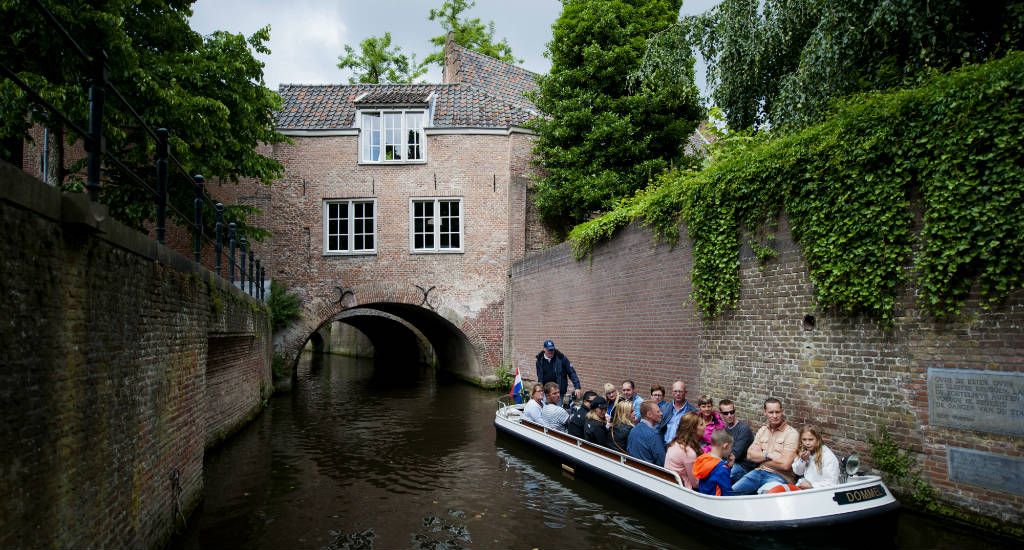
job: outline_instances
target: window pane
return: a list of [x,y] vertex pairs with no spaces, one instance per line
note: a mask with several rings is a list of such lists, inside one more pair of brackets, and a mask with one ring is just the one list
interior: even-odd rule
[[328,240],[328,251],[337,251],[339,250],[338,246],[339,240],[337,236],[330,236]]
[[460,203],[457,201],[452,201],[448,204],[450,204],[450,211],[451,215],[456,216],[460,215],[459,214],[459,209]]
[[450,248],[449,239],[449,234],[443,233],[440,236],[440,248]]
[[434,249],[434,234],[431,232],[424,234],[424,248],[429,249]]
[[384,124],[384,160],[402,160],[402,117],[401,113],[385,113],[383,122]]
[[408,153],[406,159],[413,160],[417,160],[422,159],[422,147],[423,137],[422,132],[423,112],[406,113],[406,140]]
[[381,126],[380,113],[364,113],[362,117],[361,128],[362,138],[362,157],[364,161],[378,162],[380,159],[381,137]]
[[421,249],[423,248],[424,238],[422,234],[415,234],[414,237],[414,249]]
[[458,217],[454,217],[450,219],[450,231],[456,233],[460,231],[459,223],[459,219]]
[[338,222],[336,219],[330,219],[329,224],[328,235],[334,235],[338,234]]
[[460,236],[456,233],[451,235],[451,248],[456,249],[460,248],[461,246],[460,240]]
[[354,235],[354,245],[353,250],[364,250],[364,237],[361,235]]

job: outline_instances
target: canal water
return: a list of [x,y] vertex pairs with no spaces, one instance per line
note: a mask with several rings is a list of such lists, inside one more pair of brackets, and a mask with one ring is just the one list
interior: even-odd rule
[[[596,480],[574,478],[549,458],[520,443],[495,434],[492,422],[498,394],[446,378],[427,368],[375,368],[370,360],[308,355],[302,359],[313,364],[290,393],[273,397],[265,411],[250,425],[207,456],[205,466],[205,498],[174,547],[189,549],[251,548],[256,549],[414,548],[419,549],[480,548],[711,548],[750,547],[753,543],[720,536],[711,528],[660,513],[653,505]],[[957,548],[987,544],[980,534],[903,512],[894,537],[862,532],[857,547]],[[791,546],[795,541],[753,540],[757,548]],[[851,546],[846,538],[836,544]]]

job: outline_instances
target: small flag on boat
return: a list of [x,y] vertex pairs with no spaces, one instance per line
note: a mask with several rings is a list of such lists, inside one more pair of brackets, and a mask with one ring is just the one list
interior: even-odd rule
[[518,366],[516,368],[514,381],[511,388],[510,393],[514,400],[516,404],[522,404],[522,395],[523,383]]

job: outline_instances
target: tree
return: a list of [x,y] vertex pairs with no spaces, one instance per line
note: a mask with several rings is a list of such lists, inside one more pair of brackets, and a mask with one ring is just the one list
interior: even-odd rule
[[552,61],[551,74],[541,77],[535,103],[546,116],[531,122],[537,134],[535,150],[544,173],[538,180],[536,201],[544,219],[562,229],[587,218],[593,211],[609,209],[619,199],[630,196],[671,165],[682,160],[682,148],[704,114],[694,80],[692,55],[673,76],[659,79],[659,85],[650,85],[651,80],[632,83],[628,75],[637,69],[648,38],[676,22],[681,0],[579,0],[565,3],[562,14],[553,26],[553,37],[547,52]]
[[706,13],[684,19],[673,31],[653,38],[642,67],[659,67],[686,62],[694,44],[707,61],[709,82],[715,103],[724,109],[730,128],[755,129],[765,126],[803,126],[822,119],[832,101],[853,93],[912,84],[932,70],[947,71],[967,63],[975,63],[1003,55],[1007,50],[1024,48],[1024,0],[998,0],[991,2],[966,2],[962,0],[852,0],[844,2],[817,0],[726,0]]
[[[248,37],[220,31],[203,37],[188,25],[193,0],[112,0],[99,4],[85,0],[66,0],[44,4],[93,59],[105,51],[110,82],[152,128],[168,127],[173,154],[190,173],[201,173],[209,180],[237,181],[241,178],[253,178],[268,183],[282,174],[281,164],[260,153],[257,146],[284,142],[287,138],[274,130],[274,115],[281,107],[280,97],[263,84],[263,65],[253,54],[268,53],[269,26]],[[95,72],[48,23],[30,1],[0,0],[5,16],[0,24],[0,61],[81,126],[87,118],[87,84]],[[154,217],[153,194],[135,180],[139,176],[154,188],[154,142],[112,92],[108,90],[105,123],[106,150],[125,165],[135,176],[106,160],[101,199],[121,221],[137,226]],[[31,123],[45,124],[71,143],[82,139],[49,113],[31,106],[26,96],[7,79],[0,79],[1,138],[24,136]],[[173,169],[169,200],[184,212],[190,212],[192,186]],[[64,189],[80,189],[79,162],[66,165],[60,183]],[[238,222],[249,209],[236,206],[228,211]],[[249,237],[261,235],[260,231],[250,230]]]
[[354,75],[348,79],[350,84],[364,83],[375,84],[397,83],[408,84],[426,72],[425,62],[422,66],[416,63],[415,54],[410,57],[403,54],[398,46],[391,48],[391,33],[386,31],[383,37],[369,37],[361,42],[359,55],[350,45],[345,45],[345,56],[339,56],[338,69],[352,69]]
[[475,0],[445,0],[440,9],[431,9],[428,16],[429,21],[439,20],[444,33],[430,39],[439,49],[425,58],[423,64],[437,63],[444,66],[444,52],[443,48],[449,33],[453,33],[453,38],[456,43],[466,48],[502,61],[512,63],[521,63],[513,55],[510,46],[504,38],[499,42],[494,42],[495,26],[493,20],[485,25],[479,18],[465,19],[460,18],[463,12],[475,6]]

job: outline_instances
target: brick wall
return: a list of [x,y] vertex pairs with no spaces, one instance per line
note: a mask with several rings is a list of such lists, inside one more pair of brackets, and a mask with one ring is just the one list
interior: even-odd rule
[[791,424],[815,423],[823,428],[829,445],[841,452],[858,451],[870,465],[868,438],[886,425],[901,446],[911,450],[942,501],[1004,521],[1019,523],[1024,519],[1024,496],[951,481],[947,469],[950,446],[990,452],[1009,457],[1024,458],[1024,441],[1020,437],[929,425],[927,368],[942,368],[1024,372],[1024,293],[1019,293],[997,310],[987,311],[970,304],[962,321],[938,323],[925,316],[912,301],[913,288],[905,289],[894,327],[885,330],[870,319],[842,317],[817,309],[805,264],[783,218],[776,239],[781,256],[761,266],[748,249],[741,252],[741,299],[735,310],[702,324],[689,298],[690,247],[685,232],[676,248],[653,244],[650,233],[633,225],[595,251],[593,257],[576,263],[566,244],[529,257],[513,266],[510,295],[512,360],[533,377],[533,358],[545,337],[550,337],[571,357],[586,388],[632,376],[644,391],[652,380],[664,385],[680,376],[690,384],[691,401],[704,391],[716,399],[735,399],[740,416],[756,425],[762,422],[761,405],[767,395],[782,399]]
[[[245,420],[270,386],[268,319],[263,309],[176,253],[109,219],[98,221],[80,195],[66,196],[4,163],[0,165],[0,307],[4,312],[0,334],[0,508],[0,547],[150,547],[162,545],[174,530],[180,513],[187,515],[201,497],[203,453],[210,440],[209,422],[227,429]],[[214,407],[206,395],[208,358],[225,350],[210,339],[211,334],[244,335],[255,343],[244,356],[237,352],[233,365],[245,365],[245,372],[235,372],[234,407]]]
[[658,383],[668,388],[674,379],[686,380],[691,396],[698,388],[698,353],[699,321],[689,301],[690,283],[687,274],[692,261],[688,248],[653,243],[649,234],[636,228],[628,228],[612,243],[599,246],[591,259],[575,262],[567,243],[530,256],[512,267],[510,288],[511,316],[510,341],[511,359],[525,377],[535,378],[535,357],[545,339],[551,338],[573,363],[585,388],[598,390],[606,382],[618,384],[625,379],[632,379],[645,396],[651,384]]
[[[521,257],[528,245],[523,219],[526,206],[522,175],[529,171],[530,136],[517,132],[491,131],[471,133],[427,134],[425,164],[377,165],[358,163],[358,143],[356,135],[292,136],[293,143],[274,146],[273,156],[285,166],[285,176],[268,188],[251,184],[210,186],[211,193],[227,201],[248,200],[259,195],[267,229],[274,235],[263,245],[261,256],[270,276],[286,285],[302,298],[304,318],[278,337],[275,346],[282,354],[294,356],[312,331],[350,307],[375,307],[413,322],[426,335],[439,335],[434,348],[465,348],[457,354],[469,361],[442,361],[442,365],[471,380],[486,381],[502,361],[504,328],[504,303],[508,268],[512,257]],[[323,255],[323,209],[324,199],[376,199],[376,254],[357,255]],[[464,252],[432,254],[410,252],[410,198],[453,197],[462,198]],[[410,305],[426,310],[424,315],[394,310],[388,304]],[[355,293],[340,303],[339,287]],[[444,325],[447,330],[432,330],[422,324]],[[424,302],[423,290],[433,288]]]

